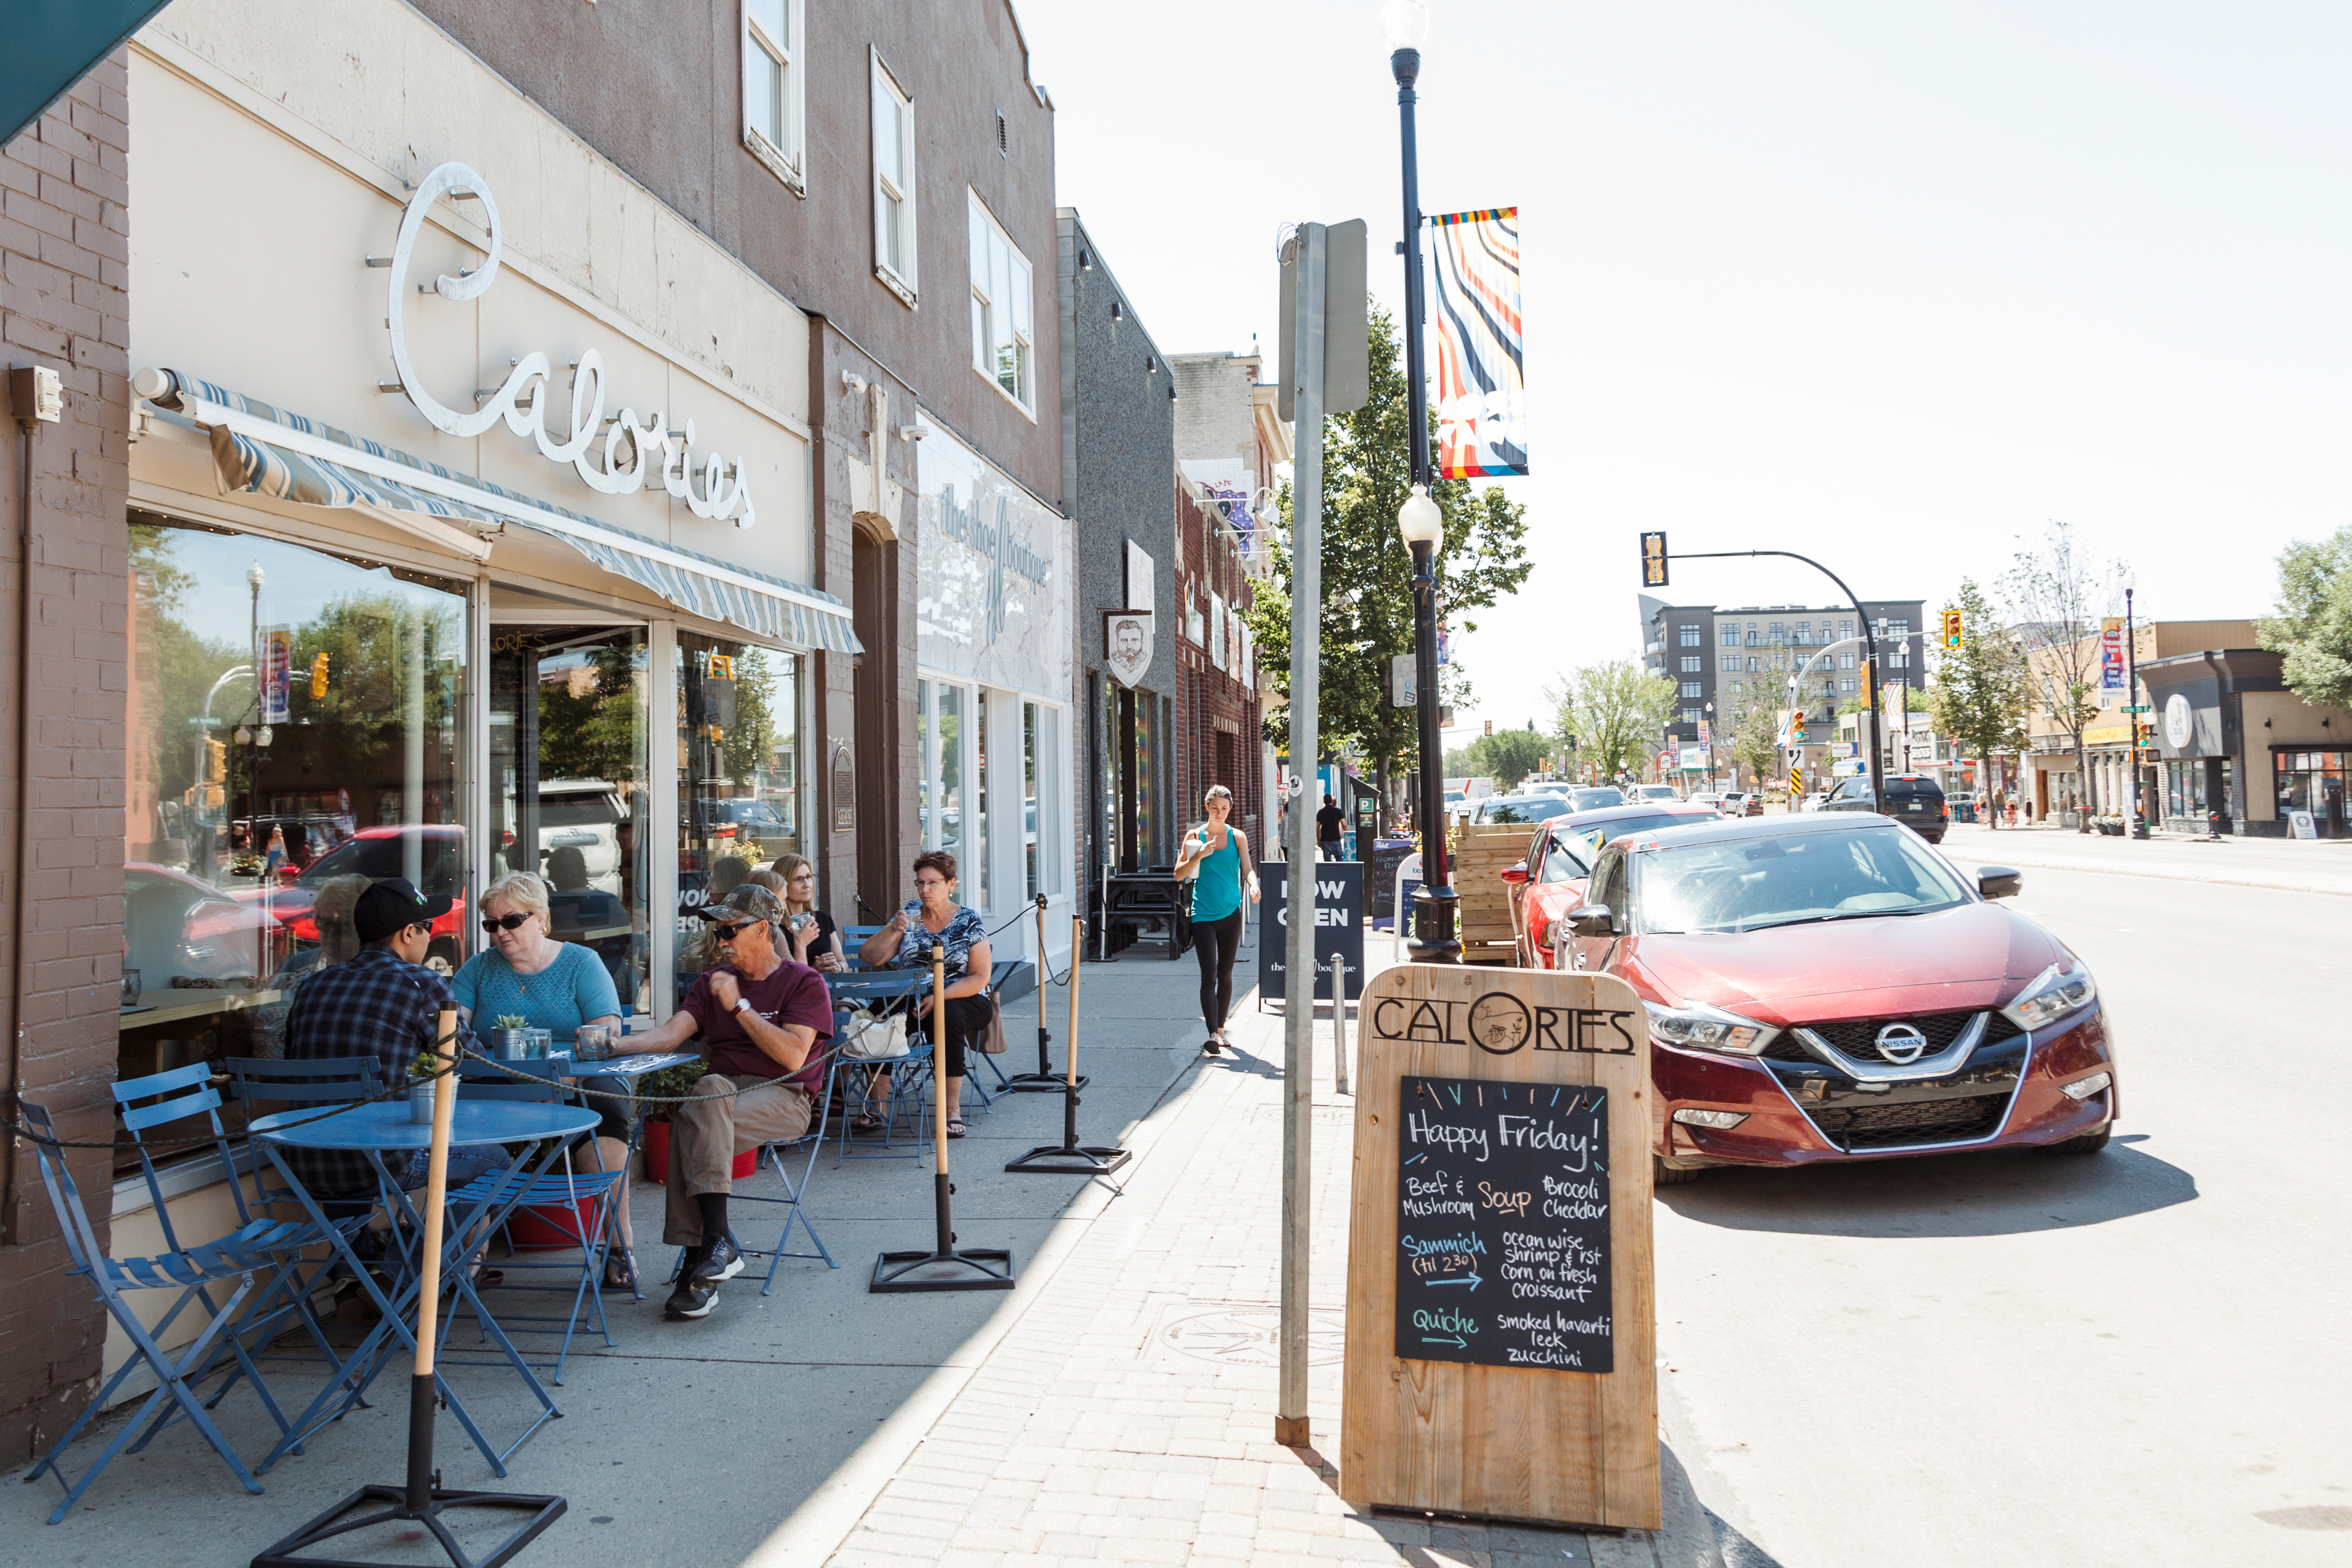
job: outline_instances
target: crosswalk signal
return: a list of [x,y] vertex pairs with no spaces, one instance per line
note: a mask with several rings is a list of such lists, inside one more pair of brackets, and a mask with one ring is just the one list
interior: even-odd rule
[[1959,651],[1963,647],[1963,616],[1959,610],[1947,610],[1942,613],[1942,647],[1949,651]]
[[1642,533],[1641,538],[1643,586],[1663,587],[1668,584],[1668,560],[1665,532],[1661,531]]

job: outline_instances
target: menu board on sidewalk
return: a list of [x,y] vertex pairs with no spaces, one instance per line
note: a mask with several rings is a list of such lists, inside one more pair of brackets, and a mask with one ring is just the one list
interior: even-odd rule
[[1603,1373],[1613,1372],[1606,1089],[1589,1086],[1406,1076],[1402,1079],[1398,1123],[1395,1353],[1399,1358]]

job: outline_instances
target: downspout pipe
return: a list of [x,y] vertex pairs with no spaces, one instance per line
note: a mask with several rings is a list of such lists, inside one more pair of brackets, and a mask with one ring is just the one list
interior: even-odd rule
[[[33,463],[36,449],[33,409],[22,406],[14,410],[20,432],[20,572],[18,675],[16,699],[18,710],[16,867],[13,907],[11,1029],[7,1089],[9,1118],[13,1123],[26,1054],[29,982],[26,946],[32,904],[29,890],[32,847],[30,819],[33,778],[32,657],[34,539],[32,525]],[[5,1173],[0,1173],[0,1245],[17,1244],[19,1139],[11,1132],[5,1139]]]

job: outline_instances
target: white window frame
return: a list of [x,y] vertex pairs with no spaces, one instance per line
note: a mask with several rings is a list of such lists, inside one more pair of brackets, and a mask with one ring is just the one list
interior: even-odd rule
[[[752,0],[741,0],[740,30],[742,59],[743,146],[766,168],[798,196],[805,197],[804,36],[804,0],[782,0],[786,38],[773,38],[754,16]],[[753,68],[779,68],[782,79],[780,116],[782,144],[752,122],[751,83]]]
[[[916,166],[912,100],[877,50],[869,47],[871,84],[869,134],[872,138],[870,190],[874,205],[874,269],[876,278],[911,308],[918,305],[918,206],[916,193],[919,176]],[[880,139],[875,132],[886,106],[896,117],[901,165],[898,176],[886,174],[880,156]],[[900,264],[895,267],[887,259],[886,217],[891,199],[898,202],[901,226]]]
[[[973,316],[973,369],[1007,400],[1034,421],[1036,368],[1034,342],[1035,301],[1035,272],[1033,263],[977,192],[968,189],[968,232],[972,237],[968,265]],[[1007,331],[1026,365],[1026,399],[1003,386],[991,360],[997,343],[1000,312],[1010,310],[1011,301],[995,300],[982,241],[992,237],[1002,244],[1030,281],[1030,329],[1024,332],[1015,323]],[[1177,562],[1181,566],[1181,539]]]

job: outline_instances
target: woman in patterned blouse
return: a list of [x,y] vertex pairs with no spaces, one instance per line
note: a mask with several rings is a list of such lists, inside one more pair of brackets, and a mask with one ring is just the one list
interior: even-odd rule
[[[950,1111],[948,1136],[962,1138],[968,1130],[960,1114],[966,1043],[989,1025],[992,1011],[987,994],[992,965],[989,940],[979,913],[954,901],[958,866],[952,854],[935,849],[918,856],[913,866],[918,896],[896,913],[890,922],[862,944],[859,956],[870,966],[897,968],[928,968],[934,945],[946,949],[947,1079],[942,1091]],[[918,1016],[927,1030],[932,1016],[927,987]]]

